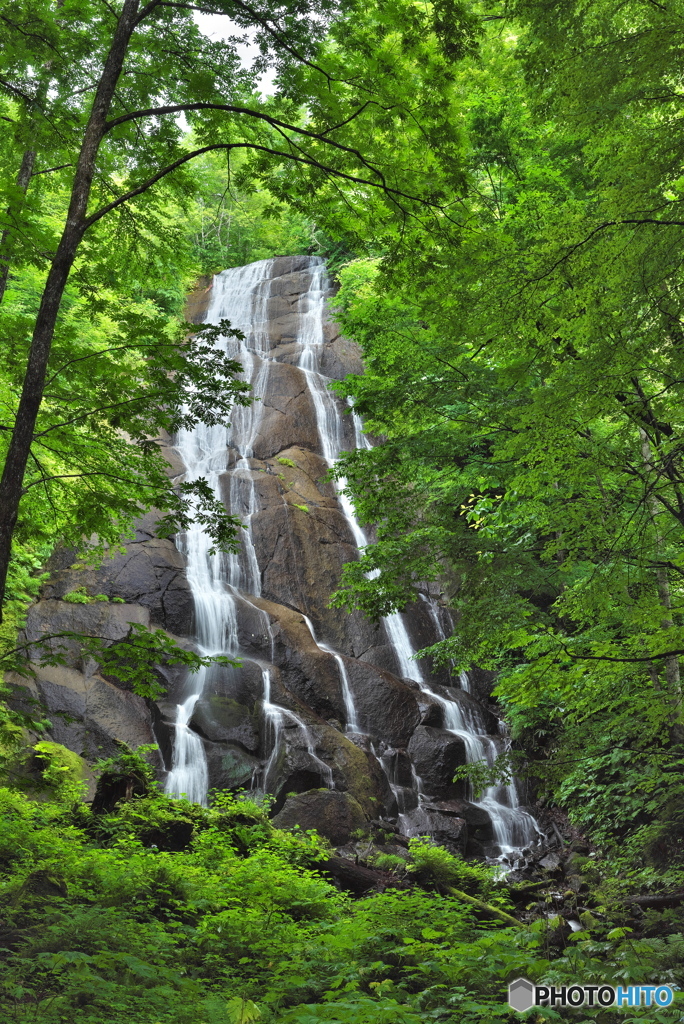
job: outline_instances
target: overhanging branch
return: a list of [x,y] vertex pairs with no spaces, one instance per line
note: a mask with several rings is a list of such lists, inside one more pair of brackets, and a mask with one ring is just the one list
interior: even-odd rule
[[241,149],[250,149],[316,168],[334,177],[340,178],[354,183],[379,189],[392,198],[397,197],[442,211],[444,207],[439,204],[406,193],[402,191],[325,165],[311,158],[305,158],[255,143],[219,143],[205,146],[186,154],[158,172],[141,184],[100,209],[85,220],[83,230],[85,231],[109,212],[148,190],[154,184],[187,162],[210,151]]
[[[368,106],[369,102],[364,104],[348,119],[321,132],[317,132],[284,122],[264,112],[241,106],[208,102],[199,102],[195,103],[171,105],[130,112],[108,121],[104,129],[105,134],[120,124],[145,117],[156,117],[168,114],[184,113],[201,110],[217,110],[229,113],[245,114],[258,120],[264,121],[271,126],[282,131],[295,133],[320,142],[354,157],[364,166],[379,177],[384,185],[384,177],[381,171],[368,162],[360,151],[326,137],[329,133],[350,122]],[[381,108],[387,110],[393,108]]]

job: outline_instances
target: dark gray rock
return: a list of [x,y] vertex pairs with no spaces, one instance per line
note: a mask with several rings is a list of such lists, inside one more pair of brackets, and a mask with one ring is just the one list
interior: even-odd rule
[[466,754],[464,741],[450,733],[429,726],[420,725],[415,730],[408,745],[408,750],[427,793],[438,793],[449,798],[463,797],[464,783],[453,783],[453,777],[456,769],[466,763]]
[[242,748],[225,742],[217,743],[205,741],[204,745],[207,761],[210,789],[227,790],[249,789],[254,775],[259,767],[259,762]]
[[408,835],[413,837],[428,836],[440,845],[444,846],[452,852],[465,855],[468,846],[469,832],[467,822],[462,818],[450,814],[446,814],[429,805],[423,804],[404,815],[404,826]]
[[469,838],[482,843],[494,841],[494,832],[490,814],[482,807],[466,800],[454,799],[452,800],[431,800],[425,808],[429,811],[433,811],[449,816],[461,818],[469,825]]
[[212,693],[201,696],[195,705],[189,726],[212,742],[236,745],[253,754],[257,753],[260,745],[258,723],[248,708],[227,696]]
[[315,829],[335,845],[341,845],[347,842],[352,832],[365,826],[368,819],[358,803],[351,794],[325,790],[315,790],[287,797],[282,809],[272,819],[277,828],[291,828],[296,825],[304,830]]

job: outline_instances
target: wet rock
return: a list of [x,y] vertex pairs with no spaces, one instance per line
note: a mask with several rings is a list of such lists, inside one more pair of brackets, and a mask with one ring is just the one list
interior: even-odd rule
[[303,830],[314,829],[327,838],[335,845],[341,845],[349,840],[351,833],[365,825],[368,820],[359,804],[351,794],[330,790],[315,790],[288,797],[282,808],[272,819],[277,828],[291,828],[298,824]]
[[359,804],[366,815],[374,817],[383,812],[391,798],[391,791],[386,777],[374,756],[354,743],[352,737],[324,725],[316,725],[313,729],[322,759],[331,766],[336,789],[349,792]]
[[423,805],[406,815],[406,828],[407,834],[414,837],[428,835],[438,844],[444,846],[452,852],[465,855],[468,842],[468,826],[464,819],[449,814],[445,814],[427,805]]
[[257,396],[260,400],[261,409],[256,437],[253,444],[254,456],[259,459],[268,459],[294,444],[320,453],[320,448],[315,411],[304,374],[299,368],[285,363],[274,362],[269,365],[267,377],[263,384],[263,393]]
[[421,712],[421,717],[420,721],[422,725],[431,726],[437,728],[442,728],[444,724],[444,714],[442,706],[436,702],[432,701],[427,701],[419,698],[418,701]]
[[190,293],[186,301],[185,312],[185,318],[189,323],[198,324],[205,322],[207,312],[211,299],[213,280],[213,275],[201,275],[198,278],[194,288]]
[[150,712],[144,698],[123,690],[96,674],[86,675],[74,669],[63,666],[34,666],[35,679],[29,680],[11,675],[7,681],[38,700],[51,720],[50,737],[56,742],[90,759],[112,756],[116,753],[116,741],[120,740],[133,748],[156,741]]
[[[320,372],[329,378],[342,379],[349,374],[360,374],[364,373],[360,349],[356,344],[338,334],[328,339],[323,348],[320,361]],[[326,333],[333,334],[336,329],[335,325],[332,325]]]
[[[194,608],[190,587],[184,573],[184,560],[172,542],[149,536],[154,513],[141,522],[137,535],[140,539],[127,543],[125,553],[117,553],[103,561],[99,568],[83,569],[71,566],[58,572],[43,589],[44,598],[62,598],[67,594],[82,587],[89,596],[102,595],[108,599],[117,598],[128,604],[148,609],[150,623],[162,626],[175,633],[187,635],[192,632]],[[82,609],[94,606],[67,603],[67,608]],[[107,603],[99,600],[98,605],[103,606]],[[114,605],[111,614],[117,614]]]
[[420,714],[415,694],[410,687],[396,677],[387,672],[361,661],[350,660],[346,662],[350,686],[353,693],[361,729],[375,736],[383,738],[387,744],[397,748],[405,748],[413,731],[420,721]]
[[204,746],[207,762],[210,789],[229,790],[249,789],[254,775],[259,769],[259,761],[240,747],[223,742],[219,743],[205,741]]
[[[464,742],[445,730],[441,703],[423,693],[417,681],[398,678],[399,665],[383,624],[371,625],[359,611],[349,614],[328,607],[331,592],[338,588],[344,565],[358,557],[355,535],[337,501],[322,453],[314,403],[299,363],[302,351],[303,316],[316,300],[308,293],[312,264],[308,255],[269,260],[270,277],[257,298],[260,346],[270,351],[258,377],[253,456],[242,461],[235,443],[222,454],[221,494],[233,515],[249,517],[257,566],[244,564],[236,608],[241,667],[214,666],[205,672],[203,693],[195,706],[191,726],[203,738],[212,787],[232,789],[254,785],[275,793],[277,815],[299,809],[302,821],[344,836],[367,819],[406,812],[419,829],[458,851],[483,850],[494,834],[484,809],[463,799],[467,787],[452,782],[454,770],[465,762]],[[171,541],[156,539],[154,511],[138,521],[135,538],[98,569],[75,569],[72,554],[53,559],[53,577],[28,624],[36,637],[42,628],[93,631],[120,640],[130,620],[160,625],[192,646],[194,607],[181,556]],[[198,685],[185,669],[163,666],[158,672],[168,692],[155,708],[140,700],[89,664],[81,664],[75,645],[68,655],[69,679],[43,673],[32,686],[52,717],[61,742],[79,751],[108,753],[117,736],[134,745],[158,737],[167,769],[170,765],[176,709]],[[442,697],[459,701],[464,717],[481,731],[496,732],[497,722],[474,700],[489,697],[492,674],[471,672],[472,695],[465,694],[446,668],[435,673],[427,662],[420,662],[426,680]],[[330,319],[323,322],[313,362],[324,377],[337,379],[361,371],[360,352]],[[432,645],[450,626],[447,612],[418,599],[403,617],[415,648]],[[123,598],[128,604],[71,605],[59,599],[80,586],[90,593]],[[338,658],[318,644],[330,646],[342,660],[356,706],[359,733],[345,733],[348,715]],[[188,308],[190,319],[200,320],[211,298],[211,280],[200,281]],[[170,476],[180,478],[185,470],[172,438],[164,437]],[[355,445],[353,417],[341,416],[336,428],[342,449]],[[419,806],[412,762],[432,800]],[[396,801],[373,749],[378,752],[397,792]],[[424,593],[440,599],[439,587],[426,583]],[[263,703],[267,689],[280,714]],[[302,615],[310,618],[318,643],[314,641]],[[332,398],[341,413],[345,402]]]
[[[29,608],[25,630],[26,639],[31,643],[41,640],[46,634],[72,632],[101,637],[113,641],[120,640],[128,634],[131,623],[150,624],[149,610],[138,605],[124,605],[99,602],[88,604],[75,604],[50,599],[40,601]],[[79,667],[81,662],[80,649],[76,641],[69,641],[62,638],[50,643],[51,650],[63,652],[68,667]]]
[[[439,639],[434,622],[429,612],[427,603],[421,601],[416,601],[405,609],[403,619],[413,646],[416,651],[432,645]],[[449,685],[450,677],[447,667],[435,667],[429,659],[421,659],[417,663],[426,678],[435,683]]]
[[268,653],[279,670],[279,682],[322,719],[335,718],[344,722],[346,716],[341,686],[340,673],[335,657],[318,648],[302,615],[284,606],[260,599],[255,599],[255,605],[267,612],[271,624],[272,650]]
[[408,745],[408,750],[426,792],[431,793],[438,793],[450,798],[462,798],[464,787],[463,782],[453,783],[453,777],[456,769],[467,762],[464,741],[450,733],[428,726],[420,725],[415,730]]
[[476,840],[482,844],[494,841],[494,830],[490,815],[485,808],[465,800],[454,799],[449,801],[430,800],[428,809],[450,816],[462,818],[466,821],[469,827],[469,839]]
[[538,862],[540,867],[552,874],[562,874],[562,859],[559,853],[549,853]]
[[248,708],[227,696],[222,694],[210,693],[199,698],[195,705],[189,726],[208,739],[214,742],[236,744],[251,753],[257,753],[259,748],[259,730],[255,718]]
[[268,505],[254,516],[252,521],[253,539],[262,576],[262,595],[266,599],[295,608],[313,619],[315,625],[333,619],[333,613],[328,607],[331,592],[338,585],[343,564],[356,559],[357,554],[348,525],[341,511],[323,506],[315,507],[302,503],[307,509],[297,507],[298,503],[289,504],[281,499],[278,505]]
[[382,759],[392,783],[395,785],[410,788],[414,785],[414,781],[411,760],[406,750],[389,748],[383,755]]

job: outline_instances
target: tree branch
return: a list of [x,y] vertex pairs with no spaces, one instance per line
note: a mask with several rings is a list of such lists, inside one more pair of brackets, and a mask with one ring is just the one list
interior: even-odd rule
[[[233,4],[251,17],[265,31],[288,53],[298,61],[323,75],[329,83],[337,81],[344,81],[333,77],[321,67],[306,58],[291,45],[266,19],[250,6],[240,0],[233,0]],[[173,2],[173,0],[160,0],[160,6],[199,11],[197,12],[229,17],[224,11],[217,11],[207,6],[180,2]]]
[[105,133],[120,124],[139,118],[207,109],[247,115],[263,121],[275,128],[284,131],[290,131],[325,144],[355,157],[372,172],[379,176],[384,185],[384,174],[367,161],[360,151],[323,136],[347,123],[370,104],[366,103],[351,118],[320,133],[296,126],[260,111],[250,108],[232,105],[207,102],[196,102],[198,103],[172,105],[132,112],[108,121],[105,127]]
[[43,170],[37,171],[32,172],[31,177],[34,177],[42,174],[46,174],[73,166],[72,162],[66,164],[60,165]]
[[367,185],[373,188],[380,189],[388,194],[406,199],[434,209],[443,210],[443,206],[379,183],[368,180],[324,165],[313,159],[306,159],[265,146],[252,143],[220,143],[206,146],[185,155],[159,171],[145,182],[99,210],[84,221],[84,232],[109,212],[145,191],[168,174],[189,161],[207,152],[219,150],[250,149],[320,169],[326,173],[355,183]]
[[538,277],[533,278],[533,282],[538,282],[549,276],[553,271],[570,257],[573,253],[586,244],[598,233],[611,226],[635,225],[637,226],[649,224],[661,226],[680,226],[684,227],[684,221],[667,220],[662,220],[655,218],[644,218],[640,219],[634,218],[635,219],[614,220],[602,223],[592,230],[583,240],[568,247],[566,253],[561,257],[546,271]]

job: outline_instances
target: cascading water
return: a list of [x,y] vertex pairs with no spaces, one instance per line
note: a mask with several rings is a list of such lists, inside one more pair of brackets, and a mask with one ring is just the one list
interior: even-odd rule
[[[199,426],[191,431],[182,431],[176,443],[190,479],[204,477],[214,491],[244,523],[239,554],[210,555],[211,541],[201,527],[193,526],[181,540],[195,603],[197,644],[203,654],[241,655],[238,640],[239,603],[248,601],[270,640],[270,664],[273,660],[274,642],[269,616],[251,599],[260,599],[262,582],[251,522],[259,511],[254,454],[263,416],[262,397],[268,393],[269,379],[275,361],[269,345],[268,322],[272,260],[217,274],[206,320],[216,323],[225,318],[245,334],[245,340],[225,339],[221,342],[230,357],[240,362],[256,399],[249,407],[235,407],[230,428]],[[345,447],[345,422],[339,402],[328,389],[329,379],[320,372],[325,343],[326,278],[323,262],[312,257],[305,263],[309,286],[296,302],[297,328],[291,360],[302,377],[312,405],[321,456],[331,469]],[[365,736],[345,660],[340,651],[316,637],[311,619],[303,616],[315,646],[336,661],[347,737],[372,752],[387,778],[397,806],[401,826],[408,835],[428,831],[427,800],[423,785],[406,752],[387,745],[381,736]],[[396,613],[383,618],[383,626],[396,663],[397,675],[413,682],[430,702],[441,709],[443,730],[462,740],[468,761],[492,760],[497,751],[496,741],[487,735],[482,714],[431,687],[417,661],[403,615]],[[261,768],[254,773],[254,786],[272,792],[285,747],[294,745],[306,754],[310,770],[329,788],[333,788],[333,772],[317,753],[313,733],[300,714],[273,702],[271,669],[260,662],[262,680],[261,710],[267,748]],[[173,762],[166,788],[170,794],[204,802],[209,782],[203,742],[192,726],[192,715],[205,687],[208,670],[202,670],[190,679],[186,700],[177,706]],[[538,833],[533,818],[519,807],[514,783],[507,786],[492,786],[475,803],[489,814],[501,856],[509,855],[532,842]],[[368,543],[341,480],[338,484],[338,504],[357,550]],[[371,447],[356,413],[350,410],[356,447]],[[435,604],[423,595],[438,640],[445,637]],[[221,490],[221,477],[226,475],[229,449],[234,460],[227,487]],[[468,691],[468,676],[461,674],[461,690]]]
[[[261,581],[250,523],[256,510],[255,489],[249,462],[263,407],[258,400],[247,407],[234,407],[231,427],[199,425],[191,430],[181,430],[175,444],[187,470],[186,479],[205,478],[217,498],[221,499],[220,476],[226,472],[229,446],[240,455],[230,478],[229,507],[243,522],[240,553],[224,555],[212,553],[212,539],[199,523],[193,524],[177,545],[186,556],[188,578],[195,603],[197,645],[202,655],[239,655],[237,598],[242,592],[258,597],[261,591]],[[246,335],[244,340],[223,338],[219,343],[231,358],[239,361],[257,399],[268,387],[269,365],[265,310],[270,291],[270,259],[222,273],[215,277],[212,300],[205,320],[213,324],[225,319]],[[208,669],[202,669],[189,678],[191,693],[177,708],[172,765],[166,781],[166,793],[202,803],[206,802],[208,783],[207,763],[202,740],[189,726],[193,711],[204,690]],[[261,779],[265,784],[279,752],[282,730],[288,726],[298,729],[308,752],[328,786],[333,786],[331,769],[315,754],[314,742],[305,723],[296,714],[271,702],[271,682],[268,670],[263,670],[262,710],[269,727],[273,749]],[[255,609],[262,619],[267,633],[271,633],[269,617]]]
[[[319,354],[322,350],[325,298],[322,266],[313,268],[308,313],[305,328],[300,339],[302,349],[298,365],[304,371],[313,400],[323,456],[331,469],[340,456],[342,445],[342,419],[336,403],[327,386],[328,382],[319,372]],[[497,753],[496,743],[487,736],[483,723],[472,716],[466,722],[459,704],[438,694],[426,683],[401,613],[384,616],[383,624],[397,661],[399,675],[418,683],[422,691],[443,708],[443,728],[463,740],[468,763],[486,761],[491,764]],[[515,781],[506,786],[490,786],[480,799],[473,802],[487,810],[492,821],[495,837],[503,857],[508,857],[535,840],[539,830],[532,816],[520,808]],[[418,814],[414,823],[401,809],[407,805],[406,787],[398,785],[385,759],[380,758],[400,811],[406,831],[417,833],[426,826],[424,817]],[[367,545],[367,539],[356,517],[352,503],[344,490],[346,481],[339,479],[339,501],[358,549]],[[330,648],[319,643],[318,646],[333,653],[339,662],[347,711],[347,729],[358,726],[353,698],[340,656]],[[363,432],[360,417],[352,410],[356,448],[369,449],[370,442]],[[440,639],[445,637],[433,603],[424,596]],[[423,797],[422,786],[413,768],[413,787],[419,808]],[[461,673],[461,686],[467,692],[469,688],[467,673]],[[313,637],[313,628],[307,621]]]

